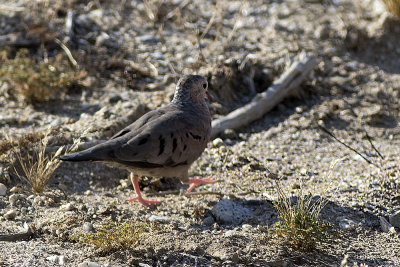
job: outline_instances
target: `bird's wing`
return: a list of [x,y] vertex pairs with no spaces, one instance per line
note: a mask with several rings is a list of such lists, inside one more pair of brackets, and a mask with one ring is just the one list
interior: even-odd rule
[[200,156],[204,149],[208,141],[210,133],[210,127],[205,123],[200,122],[195,113],[191,114],[178,110],[168,110],[168,111],[156,117],[152,117],[146,121],[145,117],[141,123],[135,123],[121,131],[120,135],[110,140],[114,144],[107,157],[107,161],[114,161],[137,167],[147,167],[176,166],[186,164],[190,164]]

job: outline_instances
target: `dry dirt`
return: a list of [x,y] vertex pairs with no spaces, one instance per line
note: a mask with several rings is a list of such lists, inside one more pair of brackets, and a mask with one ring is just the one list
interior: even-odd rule
[[[13,51],[27,45],[32,57],[51,57],[65,52],[54,41],[54,36],[66,43],[80,67],[88,72],[82,84],[62,97],[44,103],[24,104],[13,92],[10,85],[0,84],[0,124],[2,141],[7,135],[16,138],[32,132],[42,133],[52,126],[51,146],[67,144],[91,125],[86,141],[106,138],[148,110],[169,102],[178,74],[197,73],[208,77],[213,98],[209,105],[214,117],[221,116],[249,101],[255,93],[265,90],[303,50],[315,55],[320,62],[308,79],[298,89],[298,94],[285,100],[261,119],[242,129],[225,133],[220,140],[212,142],[190,171],[195,176],[212,176],[220,182],[214,185],[198,187],[196,192],[211,192],[188,197],[167,192],[181,192],[186,187],[173,179],[143,180],[141,186],[146,196],[163,201],[161,206],[151,209],[125,201],[134,194],[127,172],[92,163],[64,163],[57,169],[49,183],[49,189],[41,196],[34,195],[27,184],[18,179],[13,169],[11,152],[4,148],[0,164],[0,180],[8,189],[5,196],[0,196],[0,234],[22,233],[25,221],[36,229],[35,237],[28,241],[0,242],[0,266],[57,266],[61,263],[71,267],[86,262],[109,266],[338,266],[347,254],[349,266],[400,266],[400,231],[385,233],[381,227],[380,218],[388,220],[400,207],[400,45],[400,22],[385,12],[381,3],[376,0],[227,1],[158,1],[118,0],[23,1],[3,0],[0,4],[0,43]],[[271,202],[277,198],[276,185],[278,181],[288,194],[298,194],[297,188],[302,186],[304,191],[325,198],[329,201],[320,216],[322,220],[332,223],[339,234],[334,240],[320,244],[311,252],[297,251],[267,232],[278,217]],[[146,235],[134,249],[102,252],[94,246],[70,241],[68,236],[85,231],[85,223],[91,223],[95,229],[110,222],[145,222],[152,219],[165,227]],[[233,212],[246,210],[248,216],[240,220],[226,221],[216,215],[215,206],[230,203]],[[73,32],[68,40],[65,26],[68,10],[75,12]],[[328,131],[363,155],[370,163],[329,136],[318,125],[325,127]],[[4,215],[11,210],[15,210],[15,219]],[[11,44],[16,40],[29,41],[23,45]]]

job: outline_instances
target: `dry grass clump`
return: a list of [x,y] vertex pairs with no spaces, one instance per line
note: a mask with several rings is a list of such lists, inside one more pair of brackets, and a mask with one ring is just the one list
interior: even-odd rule
[[0,66],[0,81],[9,83],[18,95],[21,96],[24,101],[29,103],[40,102],[44,102],[62,96],[66,91],[66,89],[75,83],[86,75],[86,71],[78,71],[71,68],[67,60],[61,54],[54,58],[48,58],[44,60],[39,60],[29,56],[29,52],[25,49],[21,49],[17,53],[14,58],[10,58],[6,50],[0,52],[0,59],[4,62]]
[[[75,139],[73,145],[68,147],[63,146],[58,149],[55,154],[51,155],[45,152],[48,144],[50,131],[48,131],[32,149],[28,151],[20,146],[15,153],[18,161],[21,167],[22,173],[15,168],[15,170],[19,178],[27,182],[31,185],[33,192],[40,194],[45,190],[47,184],[55,170],[60,166],[61,162],[59,156],[64,152],[66,154],[76,150],[81,142],[81,138]],[[86,130],[82,136],[86,134],[88,130]]]
[[82,233],[75,235],[70,236],[70,240],[94,245],[100,248],[105,252],[109,252],[133,248],[139,243],[145,233],[151,231],[151,226],[145,223],[132,222],[128,223],[120,223],[110,222],[109,224],[101,227],[94,233]]
[[275,208],[277,209],[279,221],[275,223],[273,228],[269,230],[272,233],[283,237],[296,249],[304,251],[310,251],[314,249],[317,244],[328,239],[333,236],[332,225],[321,221],[318,217],[321,211],[326,204],[326,200],[320,198],[316,201],[312,201],[313,197],[310,195],[304,195],[301,189],[295,203],[290,203],[294,198],[287,195],[279,185],[278,187],[278,199],[274,204]]
[[400,0],[382,0],[382,1],[386,7],[387,11],[393,14],[398,18],[400,19]]

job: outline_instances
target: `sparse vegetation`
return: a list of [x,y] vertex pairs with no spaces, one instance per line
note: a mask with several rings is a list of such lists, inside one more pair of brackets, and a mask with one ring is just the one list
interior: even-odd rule
[[67,59],[61,54],[54,58],[47,58],[43,60],[38,60],[30,56],[28,50],[22,49],[17,52],[14,58],[10,58],[9,54],[6,50],[0,51],[0,59],[4,62],[0,66],[0,81],[9,83],[15,91],[18,96],[21,96],[24,101],[29,103],[40,102],[44,102],[62,96],[68,87],[75,83],[86,75],[86,71],[78,71],[71,68],[68,63]]
[[94,245],[100,248],[105,252],[109,252],[126,249],[133,248],[139,243],[144,233],[148,232],[152,229],[148,224],[135,222],[125,223],[118,224],[114,222],[110,222],[110,223],[104,226],[97,229],[96,233],[82,233],[75,235],[70,236],[70,240]]
[[382,1],[386,7],[387,11],[393,14],[398,18],[400,19],[400,1],[398,0],[382,0]]
[[310,251],[314,249],[318,243],[328,239],[333,235],[332,226],[331,224],[323,222],[318,218],[321,211],[326,204],[326,200],[319,198],[314,202],[312,195],[305,195],[301,188],[297,197],[291,196],[290,198],[279,185],[278,188],[278,200],[274,204],[277,210],[279,220],[270,231],[276,235],[284,237],[294,247],[299,250],[306,251]]
[[[61,162],[58,157],[60,156],[63,151],[67,154],[75,150],[81,142],[80,138],[74,140],[73,145],[67,148],[63,146],[58,149],[54,155],[47,155],[46,148],[48,144],[49,138],[49,133],[48,131],[33,148],[31,146],[31,151],[23,151],[22,144],[19,148],[15,153],[22,170],[23,175],[15,169],[16,172],[19,178],[27,182],[31,185],[33,192],[40,194],[44,191],[49,180],[54,172],[59,166]],[[82,134],[85,135],[87,130]]]

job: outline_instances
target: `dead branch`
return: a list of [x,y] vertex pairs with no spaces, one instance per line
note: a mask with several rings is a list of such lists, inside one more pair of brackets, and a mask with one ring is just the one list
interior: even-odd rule
[[355,149],[350,146],[337,138],[334,134],[329,131],[328,129],[321,125],[318,125],[319,128],[330,136],[336,141],[343,145],[344,146],[357,154],[365,160],[366,162],[375,166],[378,167],[378,166],[369,160],[363,155]]
[[0,241],[6,241],[10,242],[21,241],[25,241],[31,239],[34,234],[34,233],[32,230],[31,226],[27,225],[25,227],[26,231],[25,233],[11,234],[4,234],[0,235]]
[[279,103],[292,92],[292,90],[299,86],[318,62],[314,56],[307,56],[303,53],[302,53],[299,60],[294,63],[284,72],[280,78],[276,81],[265,91],[256,95],[249,103],[233,111],[227,115],[212,121],[212,130],[211,139],[215,138],[220,133],[227,129],[237,129],[247,125],[252,122],[260,118]]

